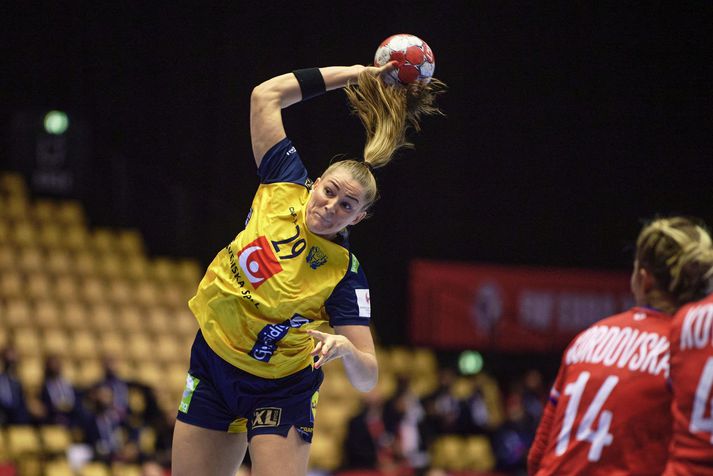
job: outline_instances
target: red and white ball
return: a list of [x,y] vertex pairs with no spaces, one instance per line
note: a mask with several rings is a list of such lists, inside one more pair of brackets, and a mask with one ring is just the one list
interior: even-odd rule
[[397,67],[383,78],[388,84],[406,85],[418,81],[429,82],[433,74],[435,67],[435,58],[433,52],[426,42],[416,36],[409,34],[396,34],[383,41],[376,51],[374,62],[375,66],[382,66],[391,61],[397,61]]

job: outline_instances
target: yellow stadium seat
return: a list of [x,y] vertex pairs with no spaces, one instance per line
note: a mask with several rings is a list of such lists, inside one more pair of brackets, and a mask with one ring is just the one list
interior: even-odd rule
[[140,232],[138,230],[126,229],[121,229],[118,234],[118,246],[120,251],[127,256],[140,256],[144,254],[144,246],[143,239]]
[[99,346],[102,356],[111,357],[117,357],[123,354],[125,345],[124,339],[121,333],[117,331],[107,331],[99,333]]
[[39,223],[53,222],[55,219],[57,208],[54,202],[50,200],[46,199],[36,199],[33,204],[31,208],[31,215],[34,220]]
[[412,369],[413,361],[412,356],[412,352],[408,349],[404,347],[392,347],[388,354],[389,364],[391,371],[397,375],[409,375]]
[[81,286],[82,298],[87,302],[95,304],[105,302],[106,292],[106,286],[103,280],[96,276],[84,276]]
[[147,385],[155,387],[159,386],[163,386],[163,384],[166,379],[166,375],[161,365],[155,362],[149,360],[150,356],[144,356],[144,358],[136,360],[134,375],[135,379]]
[[14,332],[14,342],[19,356],[23,357],[26,356],[36,356],[40,348],[41,350],[41,341],[38,330],[34,327],[17,327]]
[[[25,356],[20,359],[18,363],[18,376],[27,394],[36,394],[41,386],[44,376],[44,366],[41,357],[29,357]],[[37,350],[35,350],[35,355],[37,355]]]
[[97,267],[99,274],[109,281],[122,277],[125,273],[125,267],[124,258],[120,255],[110,250],[111,251],[104,251],[100,252],[96,255],[97,263]]
[[155,357],[155,344],[151,338],[143,332],[132,332],[126,336],[126,350],[129,357],[137,361],[143,361]]
[[25,196],[8,196],[5,202],[5,208],[4,210],[5,216],[15,221],[28,219],[29,213],[29,205]]
[[72,335],[72,342],[71,351],[74,358],[81,359],[95,357],[98,355],[98,344],[96,336],[93,332],[87,329],[77,329]]
[[34,320],[37,326],[44,329],[54,328],[58,328],[62,326],[61,317],[61,309],[59,303],[51,299],[42,299],[36,302],[34,312]]
[[28,219],[22,219],[17,221],[11,230],[10,236],[13,242],[18,246],[26,248],[32,248],[38,244],[38,233],[34,225]]
[[128,280],[122,278],[117,276],[109,281],[107,299],[116,305],[123,305],[131,302],[133,295],[133,288]]
[[25,196],[27,193],[27,186],[24,178],[20,173],[8,172],[2,172],[0,175],[0,192],[10,196]]
[[161,334],[155,339],[154,346],[154,355],[162,362],[184,362],[189,353],[187,349],[181,347],[181,344],[176,337],[168,334]]
[[74,251],[83,252],[90,251],[90,237],[88,232],[84,226],[72,224],[67,226],[65,232],[65,237],[64,242],[66,247]]
[[74,275],[66,274],[56,276],[54,283],[54,295],[57,300],[63,302],[74,301],[80,298],[80,289],[77,280]]
[[81,302],[77,300],[66,300],[63,305],[62,320],[64,326],[70,329],[81,329],[87,326],[89,322],[88,311],[86,306]]
[[111,476],[111,470],[106,464],[98,462],[91,462],[82,467],[79,472],[79,476]]
[[153,306],[146,311],[146,328],[151,331],[157,333],[165,333],[170,331],[172,326],[172,317],[168,312],[164,306]]
[[482,472],[493,471],[496,462],[490,441],[486,436],[482,435],[468,436],[465,441],[463,456],[466,460],[465,468],[470,470]]
[[150,266],[148,260],[144,256],[139,254],[134,254],[136,255],[131,255],[126,258],[126,263],[125,263],[127,274],[131,279],[136,280],[141,280],[146,279],[149,275],[149,270]]
[[73,271],[84,278],[93,278],[98,275],[98,260],[92,252],[86,248],[75,251]]
[[85,223],[85,216],[83,207],[79,201],[71,200],[63,200],[58,204],[56,218],[61,223],[67,225],[74,225],[83,226]]
[[196,260],[184,259],[177,262],[177,277],[179,280],[193,288],[196,288],[203,274],[203,269]]
[[72,436],[70,431],[66,426],[58,425],[46,425],[39,428],[40,437],[43,444],[44,452],[52,455],[59,454],[63,454],[69,447],[72,443]]
[[338,468],[342,460],[342,448],[341,443],[325,435],[321,435],[315,432],[310,449],[310,467],[328,471],[332,471]]
[[8,444],[6,440],[5,428],[0,426],[0,461],[4,461],[10,458],[8,448]]
[[196,335],[198,328],[198,324],[196,319],[186,304],[181,308],[174,312],[173,328],[175,332],[192,342]]
[[142,332],[146,329],[145,322],[145,315],[139,307],[132,305],[120,306],[117,316],[117,322],[118,328],[127,333]]
[[76,368],[75,383],[81,387],[88,387],[100,381],[104,375],[104,369],[102,363],[99,359],[87,359],[79,362]]
[[99,300],[89,307],[88,314],[88,322],[84,324],[89,324],[90,328],[98,332],[104,332],[117,329],[117,324],[116,320],[118,315],[114,308],[103,300]]
[[54,287],[49,275],[47,273],[38,270],[38,271],[29,272],[26,278],[25,295],[36,300],[52,297],[53,286]]
[[[68,250],[57,247],[56,242],[53,248],[52,245],[47,245],[47,252],[46,269],[56,276],[70,274],[74,273],[74,263],[71,255]],[[64,233],[60,231],[61,235],[60,242],[63,240]]]
[[16,457],[24,457],[28,455],[39,454],[42,449],[41,442],[37,433],[33,427],[28,425],[19,425],[17,426],[9,426],[6,431],[6,435],[8,448],[8,452]]
[[175,282],[164,282],[160,289],[160,302],[165,307],[177,308],[185,305],[193,295],[194,288],[190,293],[185,291],[185,286]]
[[[3,236],[0,234],[0,269],[5,270],[11,270],[16,269],[17,263],[17,252],[15,248],[10,244],[3,240]],[[0,233],[2,229],[7,229],[4,223],[0,222]]]
[[10,298],[19,298],[24,297],[24,280],[22,274],[17,271],[12,271],[13,268],[6,268],[7,272],[0,273],[0,295],[7,299]]
[[137,282],[135,289],[135,297],[137,302],[145,306],[152,306],[158,303],[159,297],[159,293],[156,282],[150,279],[144,279]]
[[116,235],[113,231],[107,228],[97,228],[93,230],[91,238],[93,249],[100,254],[106,254],[113,253],[118,248]]
[[[316,411],[315,426],[315,432],[325,436],[329,435],[330,437],[339,441],[343,441],[351,417],[356,413],[347,406],[336,404],[318,404]],[[319,399],[322,400],[321,394]]]
[[5,307],[1,323],[9,328],[14,328],[34,325],[33,311],[29,301],[19,297],[15,297],[8,300]]
[[465,441],[464,437],[448,435],[439,437],[432,445],[430,449],[431,459],[431,467],[446,470],[460,471],[466,468],[468,461],[464,458],[465,446]]
[[114,463],[111,468],[112,476],[142,476],[143,472],[141,466],[123,463]]
[[173,263],[170,259],[163,257],[159,257],[154,259],[151,265],[151,274],[154,279],[160,282],[165,282],[173,280],[176,273],[175,267]]
[[65,244],[65,230],[60,225],[53,223],[43,223],[38,232],[38,245],[42,247],[47,251],[64,250]]
[[58,458],[56,459],[45,463],[44,476],[75,476],[75,473],[69,464],[66,458]]
[[32,244],[19,247],[19,255],[17,264],[19,269],[26,273],[32,273],[43,272],[45,258],[44,254],[40,248],[36,247]]
[[65,357],[69,355],[74,342],[72,342],[64,329],[56,328],[52,328],[44,330],[43,341],[43,350],[45,355],[56,355],[61,357]]

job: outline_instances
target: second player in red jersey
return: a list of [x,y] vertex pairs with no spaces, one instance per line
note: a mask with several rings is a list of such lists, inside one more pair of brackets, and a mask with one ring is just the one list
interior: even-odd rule
[[[713,293],[708,298],[695,304],[685,307],[676,315],[671,333],[671,378],[673,393],[672,413],[674,422],[674,431],[665,476],[713,475]],[[713,252],[709,251],[709,263],[713,261]],[[713,274],[713,264],[711,264],[711,274]]]
[[669,333],[672,314],[682,305],[702,295],[702,290],[690,284],[700,282],[701,267],[686,265],[687,256],[685,250],[709,236],[688,219],[676,217],[656,220],[644,227],[638,238],[631,286],[637,306],[623,313],[603,319],[578,335],[565,351],[559,372],[528,458],[529,475],[660,475],[666,463],[668,445],[671,439],[670,392],[667,382],[669,375]]

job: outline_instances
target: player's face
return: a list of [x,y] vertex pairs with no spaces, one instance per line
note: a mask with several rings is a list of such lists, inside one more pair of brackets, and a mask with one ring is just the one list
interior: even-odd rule
[[367,213],[362,210],[365,205],[364,188],[346,172],[341,170],[335,170],[328,175],[320,178],[315,181],[306,209],[306,224],[311,232],[331,239],[341,230],[347,226],[357,224]]

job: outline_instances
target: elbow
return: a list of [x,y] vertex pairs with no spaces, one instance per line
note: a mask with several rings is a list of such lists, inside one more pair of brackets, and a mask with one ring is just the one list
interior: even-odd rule
[[370,381],[360,382],[354,385],[354,386],[358,391],[363,393],[367,393],[374,389],[376,385],[377,381],[376,379],[372,381]]
[[269,96],[270,86],[265,82],[254,87],[251,93],[250,99],[252,105],[258,104],[265,101]]
[[378,382],[378,369],[375,369],[371,374],[362,378],[357,381],[353,382],[353,386],[360,392],[365,393],[369,392],[375,388]]

